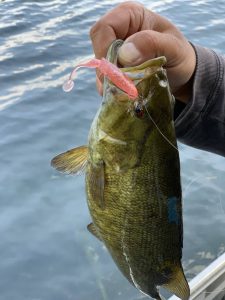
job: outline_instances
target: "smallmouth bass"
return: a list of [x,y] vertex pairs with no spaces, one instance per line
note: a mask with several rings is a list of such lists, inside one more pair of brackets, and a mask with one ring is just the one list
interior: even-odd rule
[[[183,238],[182,233],[182,213],[179,154],[177,148],[173,119],[173,109],[174,101],[170,91],[165,71],[162,66],[167,62],[163,56],[146,62],[138,66],[120,69],[135,83],[138,93],[138,97],[135,101],[130,99],[127,94],[118,88],[105,77],[103,91],[103,100],[101,106],[94,119],[89,133],[88,146],[82,146],[68,151],[57,156],[52,160],[52,164],[57,170],[68,173],[75,174],[84,170],[86,177],[86,189],[88,205],[93,222],[88,225],[88,230],[104,243],[115,262],[126,278],[138,289],[143,293],[155,299],[162,299],[157,288],[162,286],[183,300],[188,299],[190,294],[189,287],[183,272],[181,263]],[[117,39],[108,50],[107,59],[117,66],[117,52],[123,41]]]

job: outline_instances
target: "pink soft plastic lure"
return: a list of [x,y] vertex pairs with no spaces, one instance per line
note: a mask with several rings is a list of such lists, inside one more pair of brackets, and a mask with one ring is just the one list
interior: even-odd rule
[[101,60],[97,59],[92,59],[86,62],[78,64],[75,68],[71,73],[69,79],[65,82],[63,86],[63,91],[68,92],[72,90],[74,86],[74,82],[73,79],[76,74],[76,72],[79,68],[83,67],[94,68],[98,68],[100,71],[102,73],[114,84],[123,91],[128,94],[128,95],[131,99],[135,99],[138,97],[138,93],[137,89],[134,84],[118,67],[106,60],[106,59],[102,58]]

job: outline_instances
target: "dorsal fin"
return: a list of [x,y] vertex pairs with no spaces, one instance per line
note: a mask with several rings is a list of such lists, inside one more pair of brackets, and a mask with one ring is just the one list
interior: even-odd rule
[[176,267],[173,273],[173,275],[168,283],[161,286],[167,289],[178,297],[183,300],[188,300],[190,296],[190,289],[187,281],[184,275],[183,270],[181,265],[180,265]]

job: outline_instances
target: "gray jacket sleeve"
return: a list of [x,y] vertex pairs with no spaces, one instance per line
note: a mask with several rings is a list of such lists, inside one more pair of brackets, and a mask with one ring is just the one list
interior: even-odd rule
[[225,156],[225,79],[224,75],[225,63],[225,59],[211,50],[198,46],[193,46],[195,50],[197,58],[197,63],[194,77],[192,98],[184,108],[176,115],[178,115],[175,121],[176,134],[179,141],[190,146],[215,153],[220,155]]

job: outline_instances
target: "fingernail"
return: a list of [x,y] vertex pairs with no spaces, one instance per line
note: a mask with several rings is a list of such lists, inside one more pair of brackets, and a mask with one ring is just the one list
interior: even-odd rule
[[128,43],[124,43],[120,48],[118,53],[118,57],[119,61],[122,65],[127,66],[135,64],[139,59],[141,54],[140,53],[138,49],[137,49],[133,43],[129,42]]

